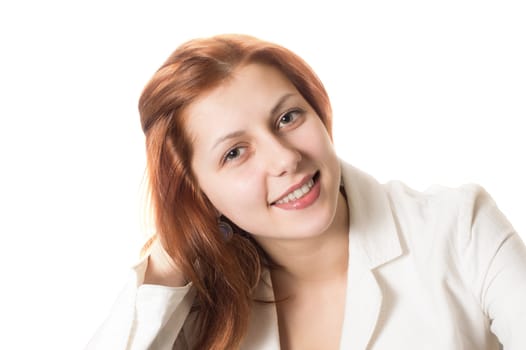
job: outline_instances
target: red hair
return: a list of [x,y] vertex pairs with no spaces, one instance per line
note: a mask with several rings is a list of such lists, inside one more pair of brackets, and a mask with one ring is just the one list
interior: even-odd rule
[[212,204],[201,190],[191,169],[192,144],[184,128],[184,111],[197,97],[228,79],[236,68],[244,64],[257,62],[274,66],[287,77],[316,112],[331,135],[331,110],[328,96],[321,82],[311,68],[298,56],[281,46],[244,35],[222,35],[209,38],[191,40],[177,48],[146,85],[139,101],[139,106],[142,128],[146,136],[147,168],[150,201],[156,232],[166,250],[183,272],[185,277],[192,282],[197,294],[198,329],[196,343],[196,349],[234,349],[239,347],[248,325],[253,292],[260,279],[261,267],[272,264],[265,253],[249,235],[235,234],[227,242],[219,231],[215,210]]

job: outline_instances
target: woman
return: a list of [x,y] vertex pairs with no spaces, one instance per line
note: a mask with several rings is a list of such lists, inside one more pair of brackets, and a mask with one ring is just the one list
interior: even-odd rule
[[437,186],[422,194],[396,182],[383,185],[337,158],[331,142],[331,111],[328,97],[319,79],[304,61],[283,47],[243,35],[225,35],[191,41],[180,46],[156,73],[145,88],[139,104],[142,126],[146,136],[150,197],[157,233],[148,243],[144,259],[135,267],[135,279],[119,298],[111,314],[87,348],[102,349],[418,349],[500,349],[526,349],[526,247],[483,188],[472,185],[450,190]]

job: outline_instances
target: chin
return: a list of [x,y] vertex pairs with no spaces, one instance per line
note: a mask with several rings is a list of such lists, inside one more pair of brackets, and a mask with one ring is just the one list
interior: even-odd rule
[[301,222],[297,222],[293,225],[294,226],[282,231],[285,234],[281,237],[285,237],[293,239],[312,238],[324,234],[331,226],[335,217],[335,210],[331,210],[326,212],[321,215],[309,215],[309,217],[304,220],[301,220]]

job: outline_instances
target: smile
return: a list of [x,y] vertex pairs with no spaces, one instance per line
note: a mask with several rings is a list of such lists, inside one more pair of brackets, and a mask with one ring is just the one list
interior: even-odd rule
[[319,177],[320,179],[320,174],[318,170],[310,179],[306,179],[301,183],[289,190],[289,192],[282,196],[279,200],[275,201],[272,205],[278,208],[286,210],[295,210],[307,208],[316,202],[320,194],[321,187]]
[[314,180],[312,177],[308,182],[301,187],[291,192],[286,196],[276,202],[276,204],[282,204],[290,202],[301,198],[311,191],[311,190],[314,185]]

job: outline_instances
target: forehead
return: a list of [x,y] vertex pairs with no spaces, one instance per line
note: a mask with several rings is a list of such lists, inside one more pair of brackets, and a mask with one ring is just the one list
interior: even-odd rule
[[256,63],[251,63],[237,68],[228,79],[219,85],[204,93],[191,103],[185,110],[186,127],[190,134],[196,136],[202,128],[212,127],[217,122],[224,122],[249,119],[253,116],[271,112],[274,103],[285,94],[298,93],[296,88],[286,77],[283,73],[273,66]]
[[233,71],[231,76],[222,83],[214,88],[204,93],[195,100],[188,108],[189,115],[198,114],[205,111],[206,107],[211,106],[215,109],[231,108],[237,105],[241,107],[243,101],[249,100],[253,102],[279,95],[282,90],[296,90],[292,84],[279,70],[272,66],[255,63],[251,63],[240,67]]

